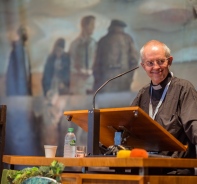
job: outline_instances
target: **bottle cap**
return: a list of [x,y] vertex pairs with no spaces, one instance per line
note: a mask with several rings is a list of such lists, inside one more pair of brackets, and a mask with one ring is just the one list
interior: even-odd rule
[[74,130],[74,128],[68,128],[68,132],[73,132]]

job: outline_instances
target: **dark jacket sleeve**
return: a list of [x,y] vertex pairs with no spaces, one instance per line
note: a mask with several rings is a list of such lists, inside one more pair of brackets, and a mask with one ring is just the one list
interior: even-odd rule
[[49,55],[46,61],[44,68],[42,82],[43,91],[44,95],[46,95],[48,90],[50,89],[52,80],[54,73],[54,66],[55,56],[53,55]]
[[69,88],[70,82],[70,59],[69,54],[65,53],[64,55],[63,53],[62,60],[62,69],[60,70],[60,74],[59,74],[61,79],[65,86]]
[[192,143],[196,145],[197,143],[197,93],[195,89],[192,84],[186,81],[185,80],[184,88],[182,91],[180,98],[180,104],[181,108],[180,113],[180,118],[185,132],[188,137]]

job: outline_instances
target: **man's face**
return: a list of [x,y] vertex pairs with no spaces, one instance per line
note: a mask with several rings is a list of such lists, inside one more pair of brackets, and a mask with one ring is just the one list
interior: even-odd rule
[[64,51],[65,50],[61,47],[57,46],[55,50],[56,55],[59,59],[61,57]]
[[95,20],[93,19],[88,23],[90,24],[87,24],[84,28],[85,32],[86,30],[87,35],[92,35],[95,27]]
[[171,55],[168,59],[165,55],[165,51],[162,45],[147,45],[144,49],[144,56],[141,64],[144,69],[149,77],[150,77],[153,84],[156,85],[160,84],[167,76],[169,72],[169,66],[171,65],[173,58]]

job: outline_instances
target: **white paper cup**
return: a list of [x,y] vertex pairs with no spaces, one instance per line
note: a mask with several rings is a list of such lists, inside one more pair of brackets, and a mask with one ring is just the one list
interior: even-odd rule
[[76,157],[85,157],[86,153],[86,146],[76,146]]
[[56,154],[57,146],[51,145],[44,145],[45,153],[45,157],[50,158],[55,157]]

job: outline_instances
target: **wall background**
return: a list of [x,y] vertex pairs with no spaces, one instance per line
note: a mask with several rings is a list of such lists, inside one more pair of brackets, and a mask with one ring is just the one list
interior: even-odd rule
[[[92,94],[88,95],[61,95],[56,98],[52,106],[46,108],[46,99],[43,95],[41,82],[46,59],[51,50],[56,39],[62,36],[66,41],[65,51],[68,51],[71,43],[78,35],[80,31],[80,19],[84,16],[93,14],[96,18],[96,25],[92,37],[97,41],[106,34],[109,25],[112,19],[119,19],[124,21],[127,25],[125,30],[133,39],[138,52],[144,43],[152,39],[157,39],[167,44],[171,49],[171,53],[174,57],[173,65],[171,69],[175,76],[189,80],[197,89],[197,38],[196,34],[197,26],[197,0],[168,0],[164,1],[160,0],[82,0],[80,1],[74,0],[2,0],[0,2],[0,95],[0,103],[8,105],[8,112],[7,117],[6,154],[35,155],[44,155],[43,146],[44,142],[50,144],[58,144],[58,151],[57,155],[61,156],[63,153],[63,143],[64,135],[68,127],[73,126],[77,135],[78,144],[86,144],[87,138],[87,134],[79,127],[74,124],[67,121],[63,114],[64,110],[88,109],[92,108]],[[5,75],[7,70],[12,41],[17,39],[16,30],[20,24],[25,24],[27,27],[29,38],[28,42],[31,59],[31,69],[33,82],[32,86],[33,92],[33,96],[17,96],[7,97],[5,91],[5,84],[6,80]],[[129,92],[113,93],[106,93],[98,94],[96,98],[96,106],[102,108],[128,106],[135,96],[139,89],[149,81],[142,69],[142,67],[134,72],[134,78]],[[42,117],[50,111],[56,112],[53,118],[53,124]],[[122,83],[124,79],[118,79]]]

